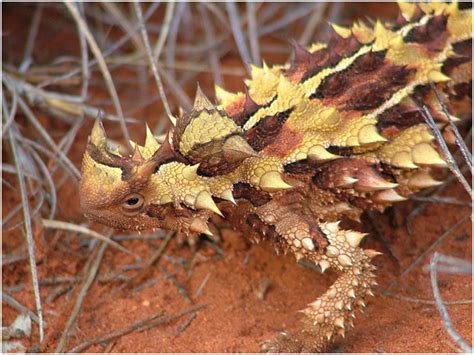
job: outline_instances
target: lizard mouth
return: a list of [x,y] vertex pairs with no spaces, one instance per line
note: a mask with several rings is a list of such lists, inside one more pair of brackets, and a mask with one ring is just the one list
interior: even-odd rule
[[89,210],[88,212],[84,212],[84,216],[89,220],[105,225],[109,227],[117,229],[125,230],[128,229],[123,227],[123,223],[113,218],[111,218],[106,215],[105,216],[103,212],[97,211],[91,211]]
[[107,211],[95,210],[88,210],[82,214],[88,219],[118,230],[125,231],[136,231],[151,230],[159,227],[155,220],[146,215],[140,214],[133,216],[122,216],[118,218],[116,214]]

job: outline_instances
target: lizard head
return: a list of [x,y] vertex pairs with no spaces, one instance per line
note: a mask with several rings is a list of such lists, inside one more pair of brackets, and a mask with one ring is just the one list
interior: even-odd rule
[[135,148],[134,154],[128,157],[121,156],[119,152],[111,150],[107,145],[107,138],[101,121],[97,120],[88,141],[87,148],[83,158],[80,191],[81,207],[86,217],[112,227],[127,230],[141,230],[159,227],[159,219],[150,216],[148,212],[149,205],[145,192],[150,178],[157,166],[157,162],[154,158],[154,153],[158,150],[159,145],[149,130],[147,130],[147,139],[144,148],[134,144]]

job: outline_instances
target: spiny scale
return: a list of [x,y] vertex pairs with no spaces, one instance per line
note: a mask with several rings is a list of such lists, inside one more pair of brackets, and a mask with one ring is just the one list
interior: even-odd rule
[[[219,215],[252,240],[266,239],[273,243],[277,252],[292,252],[297,260],[304,258],[320,266],[322,272],[331,269],[339,273],[335,283],[324,294],[302,311],[307,319],[303,332],[293,335],[302,341],[292,342],[287,335],[266,348],[273,351],[326,351],[338,334],[343,336],[356,311],[362,309],[376,284],[372,259],[380,253],[374,250],[363,250],[360,246],[365,233],[340,229],[338,221],[345,217],[358,221],[363,210],[381,210],[419,190],[440,185],[430,174],[431,170],[447,166],[418,108],[425,104],[442,130],[449,124],[431,86],[432,82],[454,116],[464,116],[470,99],[472,34],[472,10],[460,10],[456,3],[444,4],[400,3],[401,15],[393,25],[378,21],[372,26],[359,22],[348,28],[332,24],[332,34],[327,44],[317,43],[307,49],[294,43],[294,59],[288,64],[272,66],[251,66],[251,78],[245,80],[246,91],[233,94],[217,86],[214,90],[219,103],[213,103],[198,86],[193,108],[190,112],[180,112],[175,125],[160,145],[147,126],[144,147],[133,142],[134,155],[123,156],[107,148],[107,138],[99,120],[94,126],[83,161],[81,185],[81,205],[89,217],[117,228],[132,230],[160,228],[179,230],[194,239],[199,234],[213,235],[207,226],[211,215]],[[295,344],[305,344],[304,348],[294,349]]]

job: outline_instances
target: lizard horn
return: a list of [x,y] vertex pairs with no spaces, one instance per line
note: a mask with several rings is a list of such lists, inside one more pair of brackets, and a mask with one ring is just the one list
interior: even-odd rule
[[107,138],[106,133],[100,118],[97,119],[94,125],[87,144],[87,151],[93,160],[98,163],[106,165],[111,167],[115,167],[122,168],[126,172],[130,172],[133,166],[129,160],[111,152],[107,146]]

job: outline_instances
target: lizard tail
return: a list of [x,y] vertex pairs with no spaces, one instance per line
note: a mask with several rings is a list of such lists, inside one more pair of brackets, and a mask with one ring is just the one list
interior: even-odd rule
[[324,351],[335,339],[339,335],[344,337],[346,326],[353,326],[352,322],[357,310],[365,307],[365,300],[367,296],[372,295],[371,287],[376,284],[374,271],[376,267],[370,263],[372,258],[380,253],[373,250],[363,250],[357,246],[365,235],[359,232],[339,229],[338,223],[326,223],[319,226],[328,239],[329,243],[322,258],[318,255],[319,263],[323,270],[329,267],[339,271],[340,275],[332,286],[321,296],[315,301],[311,303],[302,311],[306,316],[304,320],[305,330],[310,335],[304,338],[312,344],[304,344],[317,351]]
[[299,333],[290,335],[282,332],[276,340],[264,344],[262,350],[268,352],[288,352],[315,351],[320,352],[328,350],[338,336],[344,337],[346,328],[353,325],[353,320],[357,311],[365,307],[365,299],[373,294],[370,288],[376,284],[374,271],[376,267],[371,264],[371,259],[381,253],[374,250],[364,250],[358,246],[365,234],[356,231],[339,229],[338,222],[319,224],[320,229],[328,241],[328,245],[321,251],[305,252],[304,257],[319,265],[323,272],[331,268],[337,271],[340,275],[329,289],[315,301],[309,304],[301,312],[305,314],[303,321],[303,327]]

